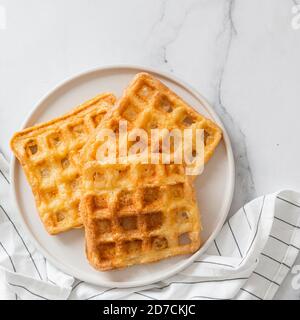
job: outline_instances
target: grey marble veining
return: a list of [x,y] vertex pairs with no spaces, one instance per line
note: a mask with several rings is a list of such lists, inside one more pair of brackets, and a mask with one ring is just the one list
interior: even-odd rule
[[234,38],[237,34],[237,30],[234,23],[233,15],[235,0],[228,0],[224,11],[224,19],[220,33],[218,37],[217,41],[223,41],[224,51],[222,61],[219,69],[218,82],[216,88],[216,97],[214,100],[214,105],[222,120],[223,121],[232,142],[235,161],[236,172],[235,191],[231,208],[230,214],[234,214],[239,208],[256,196],[255,187],[247,153],[246,141],[246,137],[245,135],[233,117],[227,110],[224,102],[222,96],[223,83],[227,65],[227,61],[230,54],[231,45],[234,40]]

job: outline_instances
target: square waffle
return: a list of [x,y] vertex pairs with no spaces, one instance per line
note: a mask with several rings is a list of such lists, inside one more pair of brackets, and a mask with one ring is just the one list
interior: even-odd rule
[[[138,128],[144,129],[150,136],[152,129],[169,129],[167,130],[177,129],[181,130],[183,136],[183,129],[192,129],[193,133],[193,147],[192,154],[196,152],[195,141],[196,143],[195,135],[196,129],[200,129],[204,130],[204,154],[203,159],[205,164],[213,154],[222,137],[222,131],[217,124],[197,112],[178,96],[161,82],[149,74],[145,73],[138,73],[127,88],[115,108],[111,109],[106,116],[101,128],[108,128],[114,130],[118,135],[119,122],[123,120],[127,121],[128,132],[132,131]],[[90,140],[83,153],[82,161],[87,162],[92,160],[96,160],[96,154],[100,144],[95,134]],[[151,150],[150,142],[148,148]],[[129,150],[130,144],[127,145]]]
[[89,136],[99,124],[108,109],[112,107],[115,101],[115,97],[111,94],[101,94],[77,107],[73,111],[51,121],[33,126],[15,134],[11,141],[11,148],[23,167],[25,173],[34,195],[37,208],[41,219],[48,233],[55,234],[82,226],[82,220],[79,213],[80,189],[81,178],[79,170],[79,153]]
[[86,255],[91,265],[95,268],[103,271],[118,268],[122,268],[137,264],[142,264],[157,261],[168,257],[195,252],[200,247],[200,217],[192,185],[184,173],[182,165],[164,165],[160,164],[152,165],[139,163],[123,165],[105,165],[94,163],[87,169],[84,178],[84,189],[87,190],[81,201],[80,207],[85,228],[86,242]]

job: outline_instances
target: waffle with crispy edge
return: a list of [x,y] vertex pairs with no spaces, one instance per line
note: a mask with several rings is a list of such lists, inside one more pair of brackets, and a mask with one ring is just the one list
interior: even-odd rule
[[195,252],[200,246],[200,217],[193,187],[189,177],[185,176],[183,165],[144,164],[138,163],[121,164],[120,165],[92,163],[83,176],[85,193],[82,198],[80,208],[85,228],[86,248],[86,255],[91,265],[98,270],[102,271],[126,267],[137,264],[142,264],[156,261],[181,254],[187,254]]
[[49,234],[56,234],[74,228],[82,227],[82,221],[79,211],[79,203],[81,195],[80,187],[81,179],[79,168],[79,155],[80,151],[90,135],[99,124],[106,113],[115,103],[115,96],[109,93],[101,94],[77,107],[72,111],[62,116],[47,122],[35,125],[15,134],[11,140],[11,148],[22,166],[35,198],[36,206],[40,216],[41,220]]
[[[192,145],[192,154],[196,154],[196,129],[202,129],[204,133],[204,146],[203,159],[205,164],[213,154],[222,137],[222,131],[219,126],[209,119],[198,113],[177,95],[156,78],[146,73],[138,73],[125,91],[123,95],[114,108],[109,111],[99,129],[110,129],[118,135],[120,121],[126,121],[128,136],[123,136],[124,140],[119,142],[117,138],[117,157],[119,154],[119,146],[126,146],[128,155],[133,142],[127,142],[129,135],[133,133],[137,128],[145,130],[150,138],[151,136],[151,129],[169,129],[167,130],[179,129],[184,137],[184,129],[192,129],[193,134]],[[89,142],[83,150],[81,159],[83,164],[97,159],[97,150],[104,141],[95,134],[89,140]],[[151,139],[148,140],[148,152],[162,152],[161,147],[161,142],[165,137],[161,137],[159,146],[159,150],[151,150]],[[176,150],[169,149],[171,153]],[[96,133],[101,131],[97,130]]]

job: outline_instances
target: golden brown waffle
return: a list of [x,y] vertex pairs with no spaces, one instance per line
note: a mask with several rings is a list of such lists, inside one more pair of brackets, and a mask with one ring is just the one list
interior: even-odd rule
[[151,165],[147,164],[107,165],[92,163],[86,169],[86,175],[84,175],[84,188],[86,192],[82,199],[80,207],[85,227],[87,257],[92,266],[99,270],[107,270],[126,267],[136,264],[142,264],[157,261],[168,257],[195,252],[200,247],[200,217],[193,189],[188,179],[184,174],[184,169],[182,165]]
[[[139,73],[134,78],[131,84],[128,86],[119,102],[106,116],[101,128],[108,128],[113,130],[118,134],[119,125],[119,121],[126,120],[128,127],[128,132],[137,128],[143,129],[150,135],[151,130],[156,128],[161,129],[165,128],[169,130],[176,129],[183,130],[189,128],[193,130],[194,135],[197,129],[204,129],[204,160],[205,164],[209,160],[222,137],[222,132],[218,125],[197,112],[173,92],[158,80],[152,76],[146,73]],[[96,154],[100,144],[95,134],[83,150],[82,157],[82,162],[96,160]],[[195,138],[193,138],[193,148],[195,148]],[[150,152],[150,140],[148,149]],[[130,148],[130,144],[128,144],[128,149]]]
[[79,153],[91,132],[97,127],[108,109],[112,107],[115,101],[115,97],[109,93],[99,95],[76,108],[72,112],[48,122],[33,126],[15,134],[11,141],[11,148],[23,167],[29,183],[33,192],[40,217],[47,231],[51,234],[55,234],[82,226],[82,220],[79,213],[79,203],[81,195],[80,188],[81,179],[79,171]]

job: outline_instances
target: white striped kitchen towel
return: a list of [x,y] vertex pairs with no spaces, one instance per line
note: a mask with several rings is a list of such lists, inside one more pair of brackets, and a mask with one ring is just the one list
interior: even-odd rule
[[245,205],[224,225],[219,235],[204,256],[180,273],[173,277],[150,286],[126,289],[106,288],[92,285],[76,279],[56,269],[27,241],[26,236],[18,225],[14,210],[9,201],[9,185],[8,164],[0,153],[0,299],[40,299],[44,300],[61,299],[147,299],[151,300],[168,299],[207,299],[211,300],[228,299],[272,299],[292,266],[298,254],[300,247],[300,194],[289,190],[281,191],[258,198]]

